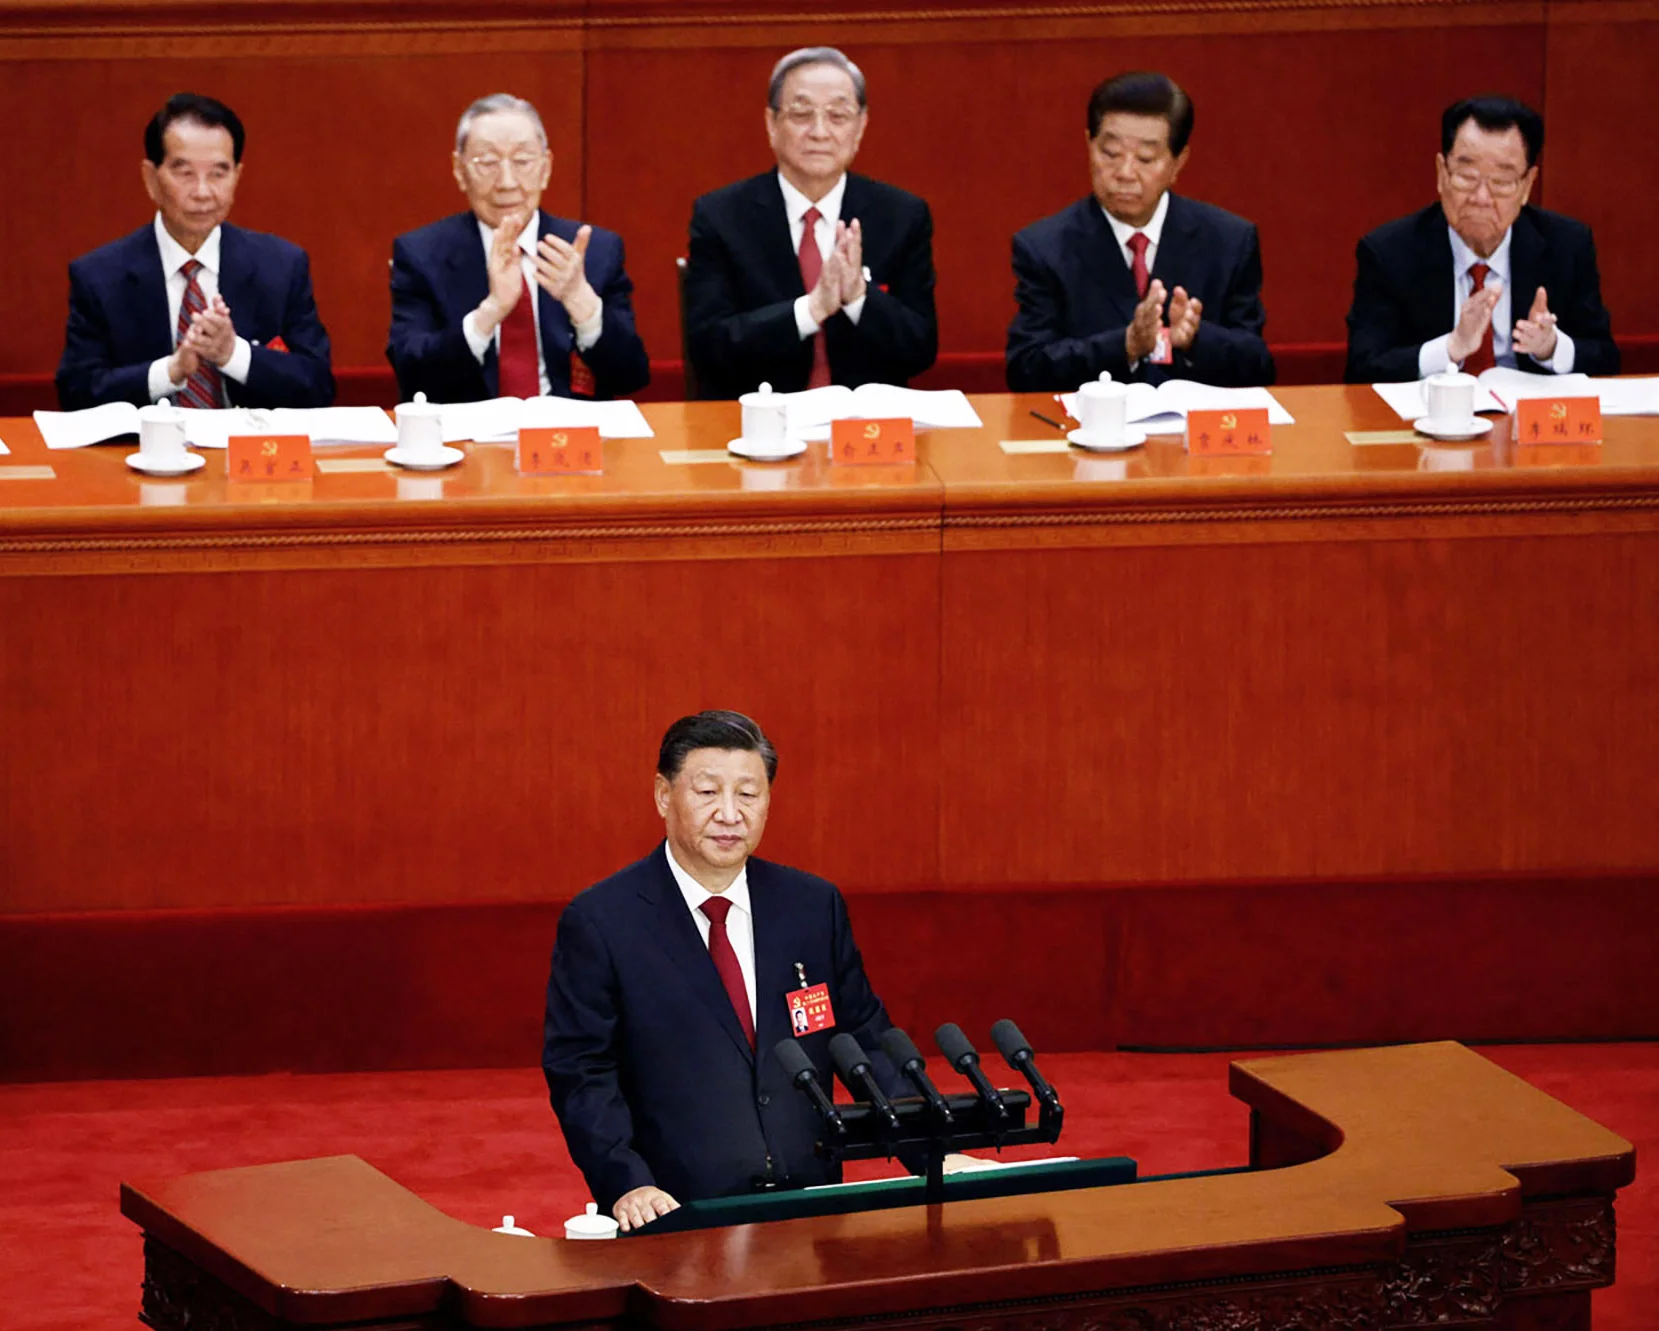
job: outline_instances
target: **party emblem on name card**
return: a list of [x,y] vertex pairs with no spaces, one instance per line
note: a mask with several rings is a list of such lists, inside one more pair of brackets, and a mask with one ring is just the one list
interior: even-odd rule
[[1218,456],[1272,453],[1269,412],[1264,408],[1213,411],[1192,411],[1188,413],[1186,437],[1187,451],[1193,456]]
[[827,984],[820,984],[790,992],[786,996],[789,1008],[792,1034],[799,1037],[833,1027],[835,1021]]
[[832,424],[831,455],[833,463],[849,465],[911,463],[916,460],[913,419],[908,418],[835,420]]
[[228,438],[227,475],[232,481],[274,482],[312,480],[314,472],[310,438],[306,435],[239,435]]
[[559,475],[599,473],[603,471],[603,448],[597,426],[567,428],[529,427],[519,429],[517,450],[517,470],[520,475]]
[[1598,444],[1602,442],[1602,416],[1599,396],[1566,398],[1523,398],[1517,402],[1515,440],[1522,445],[1547,444]]

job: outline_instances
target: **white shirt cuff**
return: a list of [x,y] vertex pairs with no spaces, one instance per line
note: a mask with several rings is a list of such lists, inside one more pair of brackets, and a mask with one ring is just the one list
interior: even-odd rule
[[809,312],[810,295],[804,295],[796,299],[794,306],[795,320],[799,337],[804,340],[816,335],[820,330],[820,325],[813,320]]
[[463,320],[462,329],[465,340],[476,361],[482,364],[488,351],[492,345],[494,334],[479,334],[476,323],[476,311],[468,313]]
[[1418,366],[1420,380],[1435,374],[1444,373],[1456,368],[1450,358],[1448,348],[1451,334],[1449,333],[1424,343],[1420,348]]
[[854,301],[843,305],[841,310],[853,324],[857,325],[867,298],[867,293]]
[[577,351],[584,352],[591,348],[600,338],[603,322],[603,303],[601,298],[594,314],[588,319],[573,326]]
[[1554,352],[1550,360],[1539,363],[1554,373],[1563,375],[1572,373],[1575,362],[1576,353],[1575,344],[1569,335],[1557,328],[1556,332],[1557,340]]
[[252,349],[250,343],[244,338],[238,336],[231,356],[224,365],[220,367],[223,376],[240,384],[245,384],[251,367]]
[[177,394],[182,388],[183,384],[174,384],[170,379],[167,368],[171,357],[161,357],[151,363],[148,375],[148,392],[152,403],[158,403]]

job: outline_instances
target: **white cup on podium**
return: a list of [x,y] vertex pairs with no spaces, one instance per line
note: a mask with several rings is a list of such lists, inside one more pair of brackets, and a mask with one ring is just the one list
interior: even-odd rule
[[151,404],[138,409],[140,457],[147,463],[163,466],[174,466],[182,463],[187,456],[186,435],[186,418],[184,410],[168,404]]
[[1115,445],[1124,441],[1127,431],[1127,386],[1112,381],[1105,375],[1099,380],[1083,384],[1077,394],[1077,409],[1081,435],[1097,445]]
[[620,1226],[613,1217],[599,1215],[597,1203],[589,1201],[586,1205],[584,1213],[573,1217],[565,1222],[565,1238],[571,1240],[600,1240],[617,1238]]
[[439,406],[428,401],[424,393],[417,393],[412,402],[399,404],[396,408],[396,418],[398,438],[397,450],[411,462],[435,461],[443,455],[444,448],[442,419]]
[[744,443],[758,450],[782,448],[787,433],[787,402],[783,395],[773,393],[770,383],[762,383],[758,391],[745,394],[739,398]]
[[1452,430],[1467,426],[1474,419],[1474,403],[1477,384],[1475,377],[1461,372],[1446,372],[1429,376],[1424,382],[1424,395],[1427,414],[1426,420],[1431,427]]

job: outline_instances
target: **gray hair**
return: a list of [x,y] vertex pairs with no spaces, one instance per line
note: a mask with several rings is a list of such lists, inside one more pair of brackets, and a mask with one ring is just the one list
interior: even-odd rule
[[787,75],[794,70],[807,65],[828,64],[845,72],[853,83],[858,104],[861,109],[867,108],[866,85],[863,73],[842,51],[832,47],[818,46],[797,49],[781,58],[773,68],[768,87],[768,107],[774,111],[779,111],[782,88]]
[[484,116],[504,112],[516,112],[527,116],[534,126],[541,147],[545,150],[548,146],[548,139],[540,117],[533,104],[526,100],[507,93],[496,93],[476,100],[462,114],[457,125],[456,138],[456,154],[463,152],[474,123]]

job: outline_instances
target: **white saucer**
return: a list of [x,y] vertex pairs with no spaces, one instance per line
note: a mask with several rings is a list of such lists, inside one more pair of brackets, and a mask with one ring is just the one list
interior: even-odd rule
[[125,457],[126,464],[131,468],[149,475],[166,477],[184,475],[198,470],[206,464],[206,457],[199,453],[187,453],[182,456],[165,459],[146,459],[141,452],[134,452]]
[[769,445],[749,442],[742,438],[728,441],[727,450],[746,459],[756,461],[780,461],[799,456],[808,449],[805,439],[787,439],[780,445]]
[[1475,439],[1490,432],[1494,421],[1472,416],[1461,422],[1435,422],[1429,417],[1420,418],[1413,422],[1413,429],[1419,433],[1444,441],[1458,441]]
[[1143,445],[1148,437],[1145,431],[1127,427],[1121,439],[1114,441],[1100,441],[1090,432],[1080,429],[1069,432],[1066,437],[1069,443],[1090,452],[1112,452],[1125,451]]
[[411,470],[424,471],[441,470],[461,462],[465,456],[463,450],[447,446],[441,447],[436,453],[411,456],[399,447],[393,446],[382,454],[386,461]]

